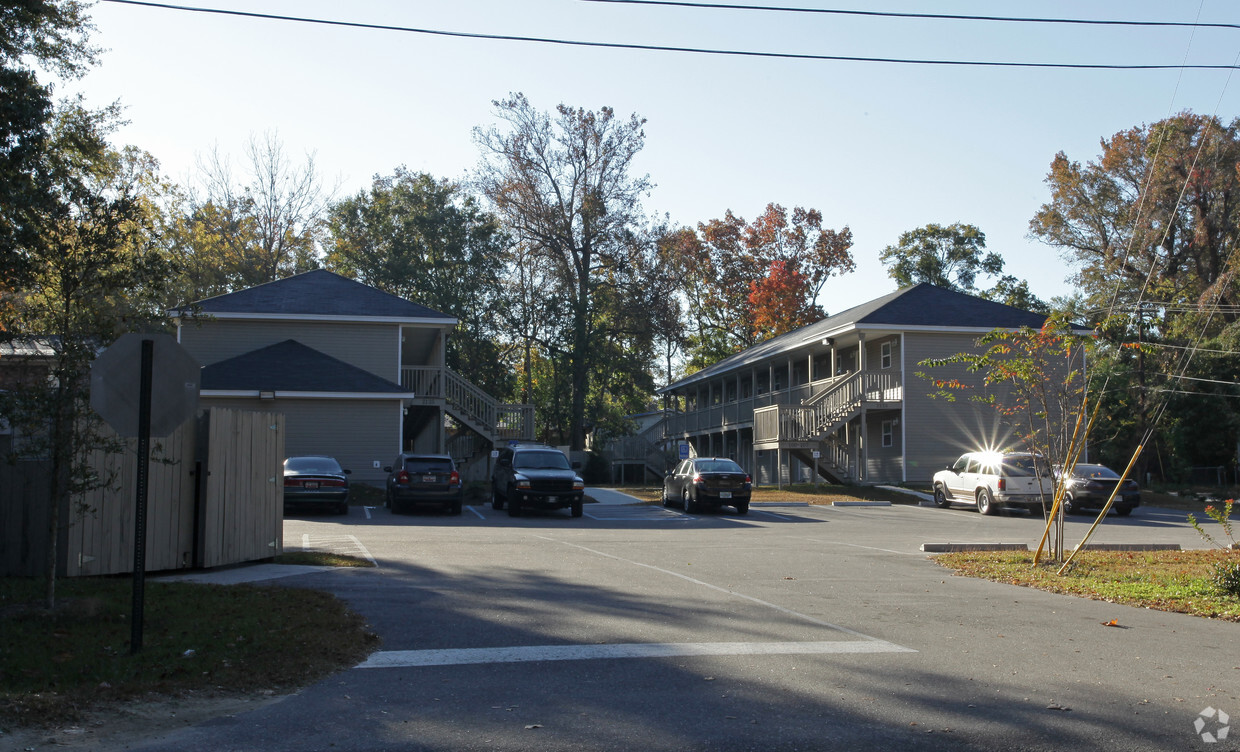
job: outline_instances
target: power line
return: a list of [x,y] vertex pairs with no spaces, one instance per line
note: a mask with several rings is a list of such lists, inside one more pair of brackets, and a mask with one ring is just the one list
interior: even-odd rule
[[680,7],[699,9],[759,11],[855,16],[933,20],[954,20],[999,22],[1150,27],[1179,27],[1240,29],[1240,24],[1167,21],[1102,20],[1090,19],[989,16],[853,10],[734,4],[687,2],[672,0],[583,0],[587,2]]
[[1089,70],[1240,70],[1240,64],[1224,65],[1202,64],[1114,64],[994,61],[896,58],[751,51],[723,49],[586,41],[557,38],[450,31],[383,24],[376,24],[213,8],[186,6],[140,0],[101,0],[104,2],[198,13],[343,27],[472,39],[526,42],[567,46],[646,51],[674,52],[745,57],[799,60],[969,67],[1035,68]]
[[1219,354],[1226,355],[1240,355],[1240,351],[1210,349],[1179,345],[1175,345],[1157,342],[1146,341],[1141,344],[1160,348],[1184,350],[1190,350],[1197,353]]
[[1206,383],[1217,384],[1229,386],[1240,386],[1240,382],[1201,378],[1187,376],[1182,374],[1158,374],[1165,377],[1165,378]]

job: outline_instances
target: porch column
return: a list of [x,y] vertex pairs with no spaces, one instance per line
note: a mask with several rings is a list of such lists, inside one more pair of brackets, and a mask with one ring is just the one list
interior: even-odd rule
[[859,438],[860,442],[861,460],[861,464],[859,470],[860,480],[867,480],[868,458],[868,411],[863,407],[861,414],[861,430]]
[[858,372],[862,372],[866,370],[866,359],[865,336],[865,332],[859,332],[858,353]]

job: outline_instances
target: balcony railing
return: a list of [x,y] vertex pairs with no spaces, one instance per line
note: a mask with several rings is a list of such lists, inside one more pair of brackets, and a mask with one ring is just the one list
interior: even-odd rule
[[454,415],[496,439],[532,439],[534,435],[534,409],[532,405],[500,403],[491,396],[450,369],[435,367],[401,367],[401,386],[413,391],[417,397],[444,401]]
[[[666,436],[678,436],[753,427],[755,441],[803,441],[819,437],[860,409],[863,402],[870,405],[899,403],[902,399],[902,385],[898,374],[878,371],[851,373],[834,378],[796,386],[686,412],[668,415]],[[805,429],[796,437],[791,431]],[[779,406],[780,411],[765,409]]]

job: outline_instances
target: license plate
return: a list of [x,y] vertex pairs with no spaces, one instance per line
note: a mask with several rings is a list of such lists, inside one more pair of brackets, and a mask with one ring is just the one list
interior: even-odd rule
[[304,481],[304,488],[308,490],[317,490],[320,486],[320,481]]
[[732,498],[732,493],[727,491],[719,493],[719,498],[724,499],[728,499]]
[[437,482],[438,478],[434,476],[427,475],[422,477],[422,482],[427,483],[432,483]]
[[558,497],[554,496],[550,496],[546,498],[547,503],[555,503],[558,501]]

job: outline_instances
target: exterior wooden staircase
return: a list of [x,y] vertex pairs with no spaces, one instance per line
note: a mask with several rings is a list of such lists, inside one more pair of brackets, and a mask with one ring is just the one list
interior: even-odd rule
[[422,404],[442,404],[447,412],[462,424],[494,444],[514,440],[529,441],[534,439],[534,409],[532,405],[502,403],[450,369],[434,367],[402,367],[401,372],[401,385],[415,393],[415,400]]

